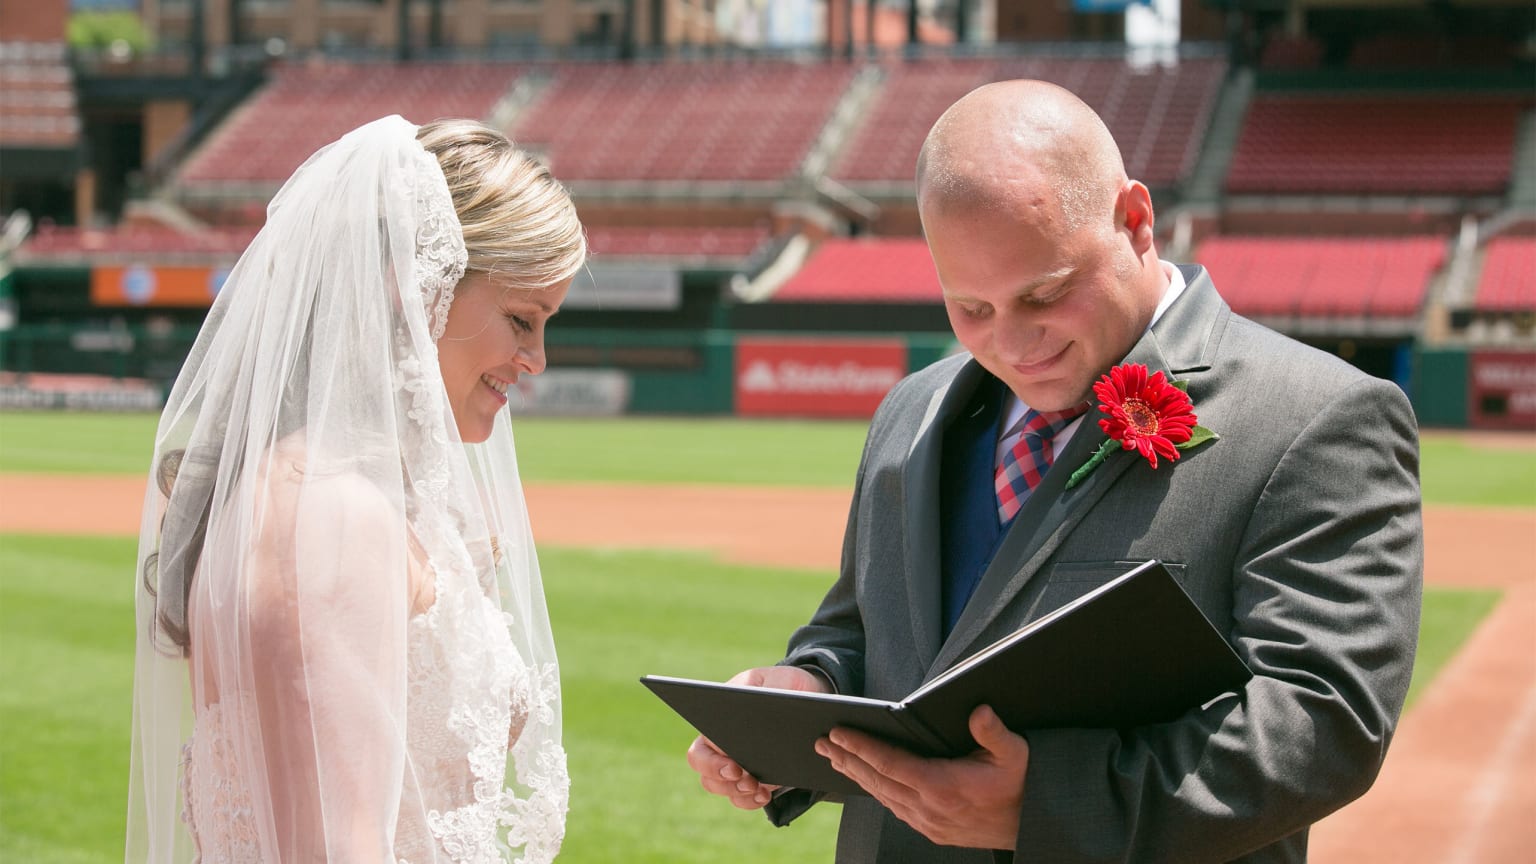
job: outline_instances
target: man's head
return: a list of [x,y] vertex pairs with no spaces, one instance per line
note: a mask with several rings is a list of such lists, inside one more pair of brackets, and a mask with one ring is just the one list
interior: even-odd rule
[[1167,284],[1152,240],[1153,210],[1146,186],[1127,178],[1117,146],[1098,116],[1070,92],[1040,81],[1009,81],[982,86],[959,100],[934,125],[918,158],[917,203],[953,330],[963,346],[1033,409],[1062,410],[1087,399],[1092,382],[1124,357],[1148,325]]

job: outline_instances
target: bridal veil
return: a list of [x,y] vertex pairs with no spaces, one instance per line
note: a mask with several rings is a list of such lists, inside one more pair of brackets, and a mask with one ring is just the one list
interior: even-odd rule
[[485,443],[462,444],[444,390],[435,347],[468,256],[445,172],[408,122],[394,116],[361,127],[310,157],[271,200],[265,225],[229,275],[169,397],[158,428],[140,535],[128,861],[547,862],[561,845],[568,795],[556,659],[506,411]]

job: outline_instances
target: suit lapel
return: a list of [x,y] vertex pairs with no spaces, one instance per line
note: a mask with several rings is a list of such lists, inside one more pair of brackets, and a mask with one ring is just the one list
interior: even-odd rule
[[[953,630],[929,668],[930,678],[965,656],[987,627],[1029,582],[1088,511],[1105,494],[1123,472],[1142,459],[1137,453],[1117,450],[1079,484],[1068,491],[1065,486],[1072,473],[1086,462],[1107,438],[1096,422],[1101,414],[1094,408],[1090,410],[1054,465],[1020,511]],[[1208,360],[1230,315],[1202,268],[1183,268],[1188,285],[1183,295],[1167,310],[1154,328],[1142,336],[1121,363],[1144,363],[1150,372],[1163,371],[1171,380],[1176,377],[1190,380],[1192,387],[1197,374],[1210,368]]]
[[962,365],[949,385],[936,391],[930,399],[905,463],[903,481],[904,499],[906,583],[916,652],[926,665],[937,654],[940,644],[942,606],[940,593],[941,555],[940,531],[941,511],[939,479],[944,431],[951,420],[969,401],[974,390],[986,374],[973,359]]

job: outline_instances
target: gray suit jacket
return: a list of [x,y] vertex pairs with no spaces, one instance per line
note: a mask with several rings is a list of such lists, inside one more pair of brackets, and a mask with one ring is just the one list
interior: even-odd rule
[[[1307,826],[1367,790],[1380,767],[1409,683],[1421,606],[1422,546],[1416,422],[1399,388],[1238,316],[1221,300],[1203,269],[1188,266],[1186,291],[1125,358],[1185,381],[1200,423],[1222,436],[1154,470],[1135,452],[1116,452],[1081,484],[1066,491],[1066,479],[1105,440],[1092,411],[1017,517],[948,640],[940,641],[939,464],[944,426],[987,373],[966,356],[946,359],[901,381],[872,420],[856,482],[839,577],[810,623],[792,636],[784,663],[816,666],[843,692],[896,700],[979,648],[1146,558],[1163,561],[1256,674],[1242,692],[1217,699],[1174,722],[1122,732],[1097,729],[1022,729],[1032,748],[1014,860],[1022,862],[1295,862],[1305,860]],[[837,862],[990,862],[1007,854],[934,846],[867,797],[849,799],[843,810]],[[815,799],[791,792],[770,804],[769,816],[782,825]]]

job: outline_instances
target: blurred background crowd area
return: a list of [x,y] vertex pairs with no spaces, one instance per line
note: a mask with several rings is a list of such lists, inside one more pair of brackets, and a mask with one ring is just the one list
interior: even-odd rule
[[954,349],[913,204],[914,156],[932,121],[959,96],[986,81],[1033,76],[1074,90],[1106,119],[1134,176],[1153,189],[1164,258],[1204,263],[1234,309],[1403,386],[1426,426],[1536,430],[1536,7],[1528,0],[578,0],[29,0],[0,9],[0,407],[154,407],[177,370],[226,272],[261,225],[275,189],[314,150],[377,116],[480,118],[544,160],[574,193],[595,253],[551,336],[550,373],[526,384],[517,410],[546,413],[866,416],[895,378]]

